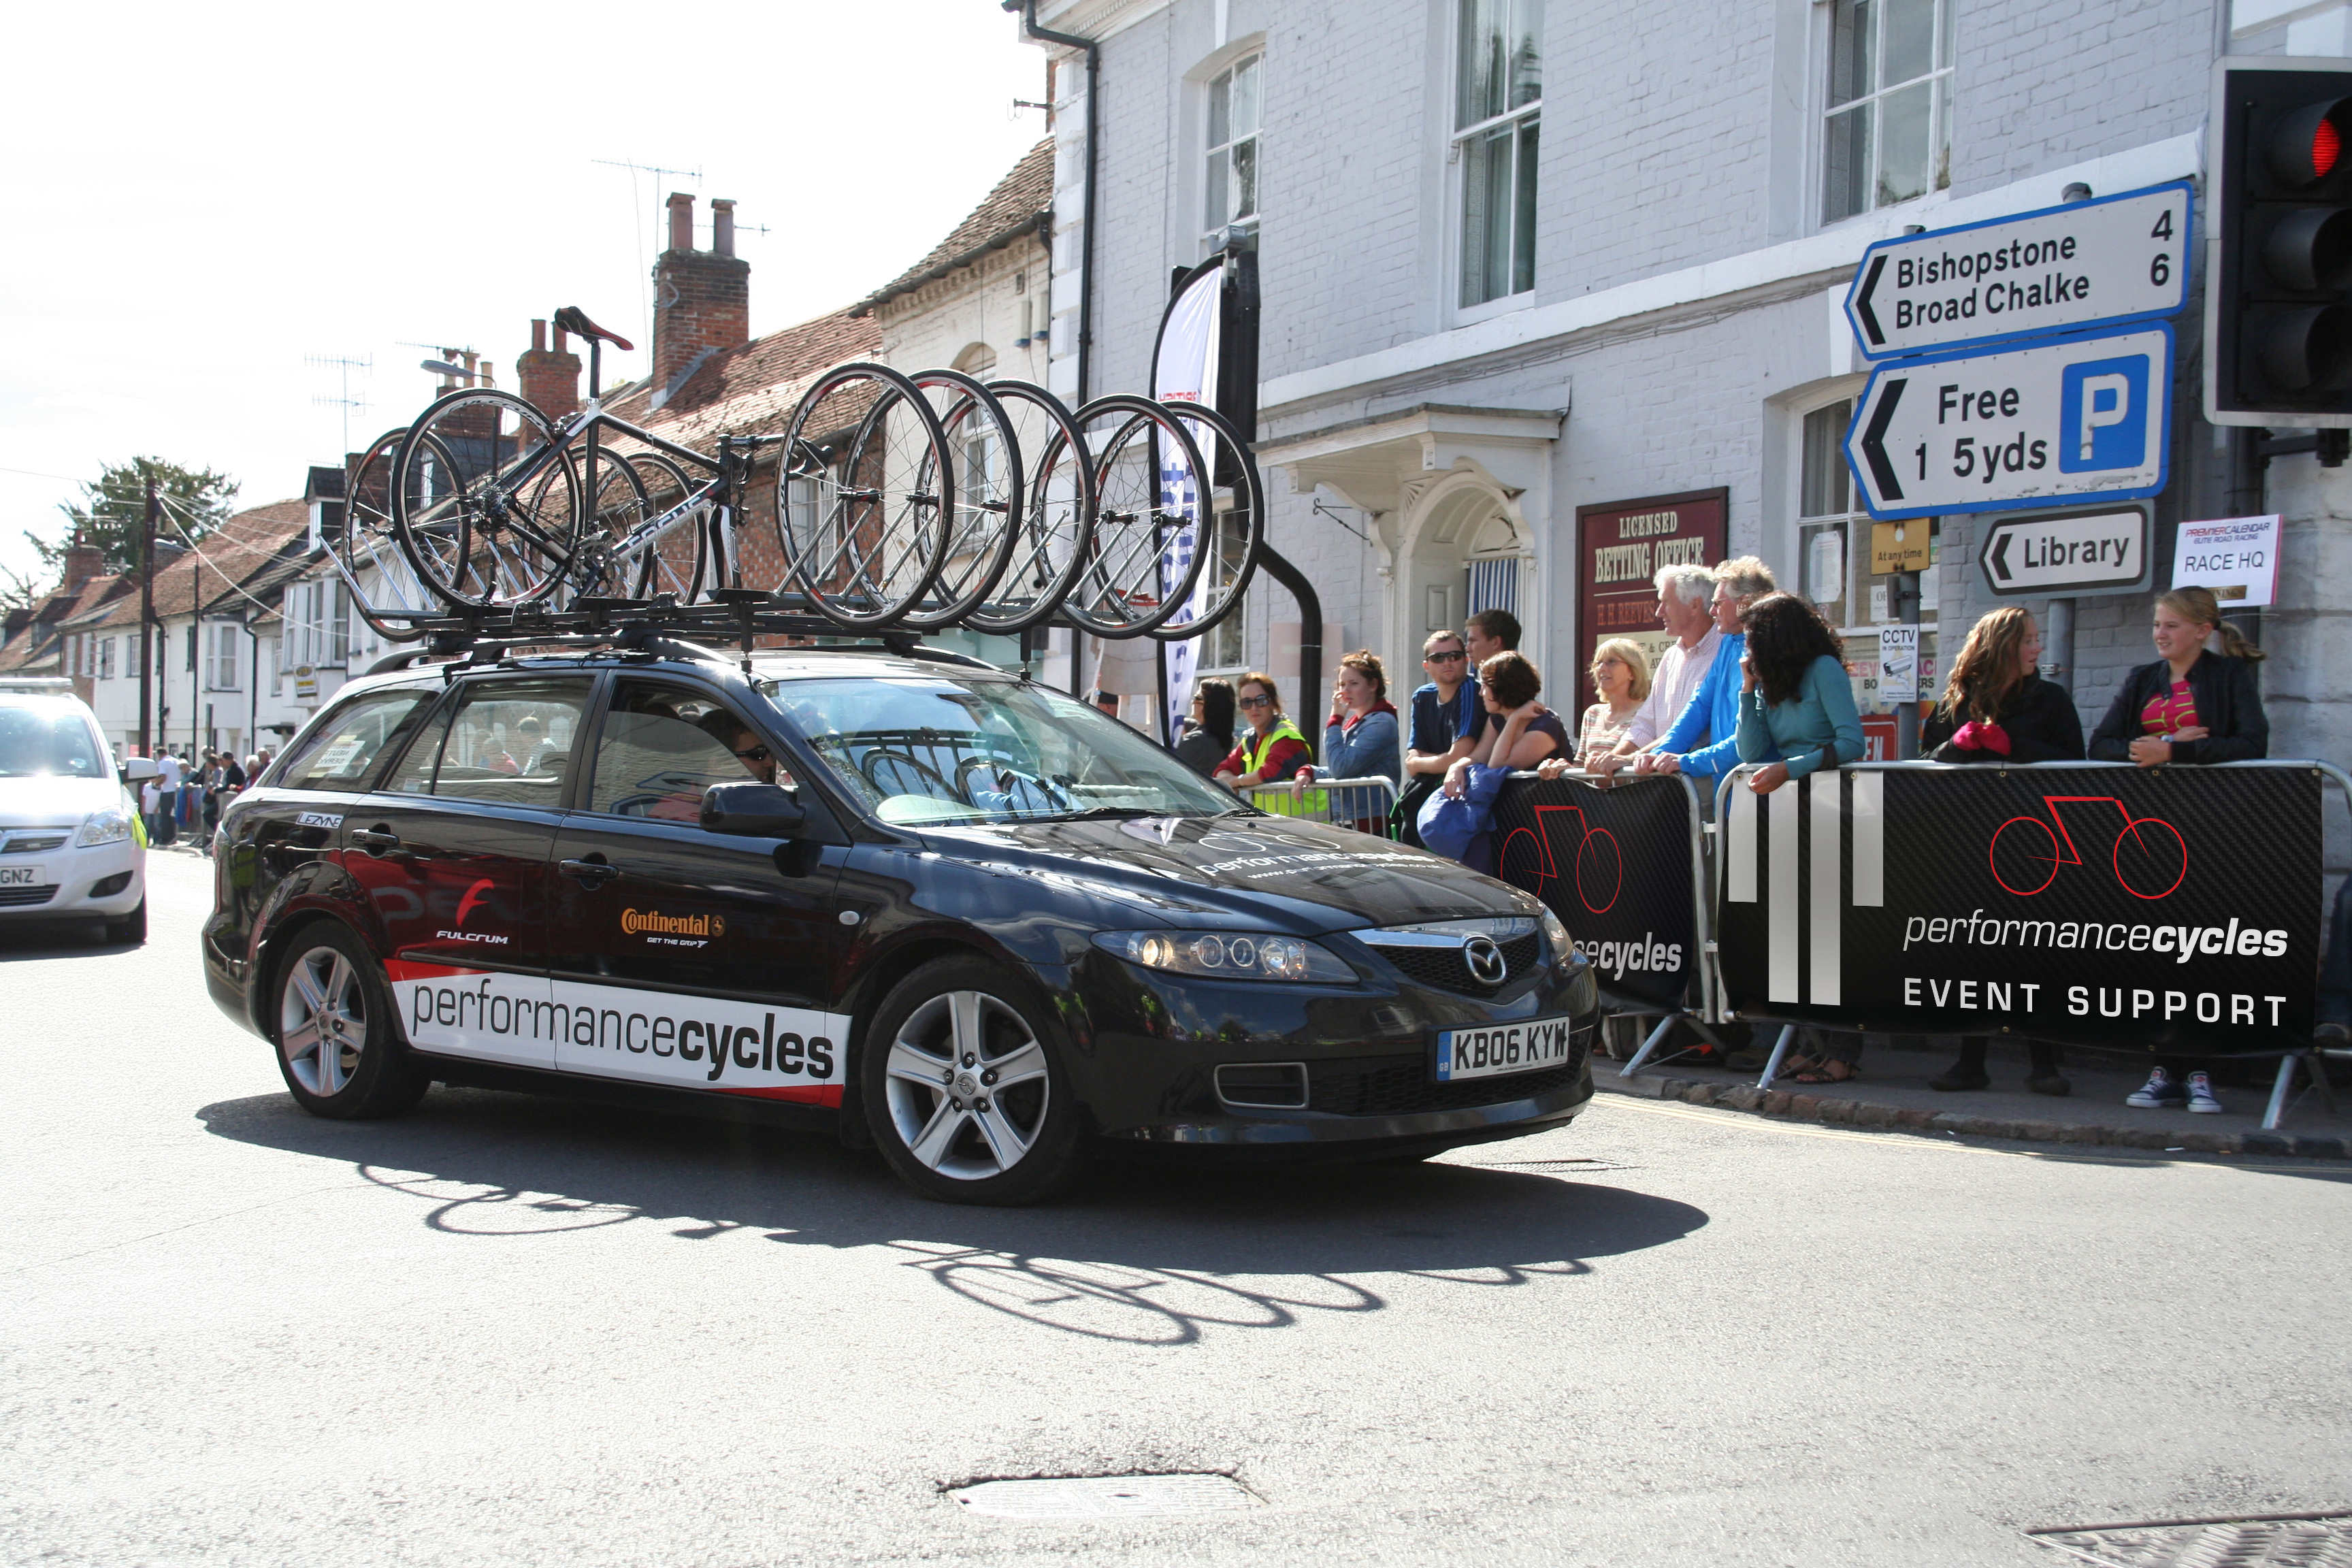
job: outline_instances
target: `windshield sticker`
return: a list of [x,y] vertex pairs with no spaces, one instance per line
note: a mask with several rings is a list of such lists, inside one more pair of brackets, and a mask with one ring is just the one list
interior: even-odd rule
[[400,1020],[410,1043],[420,1049],[641,1081],[838,1106],[850,1017],[814,1010],[636,990],[512,973],[468,972],[432,964],[399,963],[388,966]]

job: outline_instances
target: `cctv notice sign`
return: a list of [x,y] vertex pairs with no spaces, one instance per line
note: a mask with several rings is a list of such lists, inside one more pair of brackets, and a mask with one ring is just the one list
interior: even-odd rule
[[1736,784],[1727,796],[1718,941],[1720,973],[1728,1003],[1746,1017],[1830,1020],[1875,1031],[2021,1035],[2139,1051],[2277,1052],[2310,1038],[2321,912],[2319,773],[2308,766],[2141,769],[2118,765],[2056,769],[1972,767],[1822,772],[1760,797]]
[[2168,317],[2183,310],[2189,298],[2192,188],[2186,181],[1879,242],[1867,249],[1846,298],[1846,312],[1864,355],[1875,361],[2092,327]]
[[2168,467],[2174,342],[2170,325],[2158,323],[2076,334],[2000,349],[1969,351],[1884,363],[1874,369],[1846,437],[1846,455],[1871,517],[1882,520],[1995,510],[2049,501],[2103,502],[2148,498],[2164,489]]

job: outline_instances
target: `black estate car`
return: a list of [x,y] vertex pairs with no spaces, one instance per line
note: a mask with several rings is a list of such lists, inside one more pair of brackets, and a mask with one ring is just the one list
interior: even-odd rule
[[1446,860],[1373,837],[1245,808],[1132,729],[1043,686],[950,654],[813,647],[754,655],[749,673],[719,654],[666,642],[624,650],[394,669],[346,686],[221,823],[216,908],[202,936],[209,987],[229,1015],[273,1043],[290,1094],[315,1115],[364,1118],[407,1110],[432,1082],[574,1094],[824,1129],[880,1150],[919,1192],[954,1202],[1025,1203],[1066,1184],[1093,1154],[1121,1150],[1406,1158],[1563,1124],[1588,1102],[1597,988],[1558,921],[1536,899]]

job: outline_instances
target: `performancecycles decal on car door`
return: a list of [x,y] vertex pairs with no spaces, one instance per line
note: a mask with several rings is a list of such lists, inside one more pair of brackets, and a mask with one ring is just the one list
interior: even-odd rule
[[387,966],[406,1037],[417,1048],[451,1055],[732,1094],[833,1106],[841,1102],[844,1051],[850,1018],[814,1010],[624,988],[396,960]]

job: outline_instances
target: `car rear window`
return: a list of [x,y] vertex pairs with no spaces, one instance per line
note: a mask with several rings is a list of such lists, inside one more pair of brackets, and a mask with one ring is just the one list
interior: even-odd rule
[[362,789],[382,758],[420,721],[438,693],[424,687],[372,690],[356,696],[325,714],[280,767],[274,782],[278,787],[320,791]]

